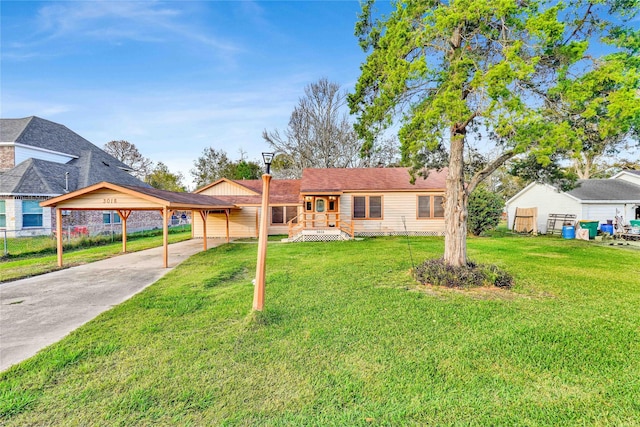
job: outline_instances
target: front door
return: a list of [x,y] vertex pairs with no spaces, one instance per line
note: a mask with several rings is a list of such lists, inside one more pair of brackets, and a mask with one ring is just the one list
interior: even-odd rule
[[321,198],[319,197],[315,199],[315,212],[318,213],[323,213],[327,210],[326,209],[327,202],[325,198]]
[[304,204],[305,216],[305,228],[309,226],[313,228],[318,227],[335,227],[339,222],[339,196],[305,196]]

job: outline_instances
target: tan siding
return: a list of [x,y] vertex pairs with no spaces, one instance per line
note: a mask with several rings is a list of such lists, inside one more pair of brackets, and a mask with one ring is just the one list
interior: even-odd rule
[[[442,195],[442,193],[424,192],[397,192],[393,193],[370,193],[372,195],[383,195],[383,220],[354,220],[354,227],[356,232],[397,233],[403,233],[405,229],[402,219],[404,217],[406,224],[407,232],[444,232],[444,219],[417,219],[417,195]],[[343,194],[340,201],[342,214],[352,217],[352,198],[353,194]],[[369,193],[365,194],[358,193],[357,195],[368,195]]]
[[[256,237],[256,212],[257,208],[253,207],[246,207],[240,210],[232,210],[229,217],[229,233],[231,238],[237,238]],[[226,237],[226,217],[224,213],[211,213],[207,219],[207,236],[222,238]],[[196,212],[193,217],[192,225],[194,238],[202,238],[203,234],[202,220],[200,214]]]
[[[279,224],[275,225],[271,223],[271,214],[268,220],[268,235],[279,235],[288,234],[289,230],[288,224],[280,225]],[[302,211],[302,206],[298,206],[290,204],[275,204],[270,206],[296,206],[296,213],[299,215]],[[261,212],[261,208],[257,208],[258,214]]]
[[212,196],[220,196],[224,195],[231,196],[256,195],[256,193],[248,189],[236,184],[231,183],[223,181],[218,184],[212,187],[205,190],[198,194],[202,194]]
[[268,228],[268,234],[271,235],[284,235],[288,234],[288,225],[276,225],[278,226],[273,225],[269,225]]
[[135,196],[108,189],[99,190],[58,203],[57,207],[61,209],[71,208],[86,209],[93,209],[97,210],[102,209],[106,210],[125,209],[136,209],[140,208],[149,209],[159,209],[163,208],[160,204],[142,199]]

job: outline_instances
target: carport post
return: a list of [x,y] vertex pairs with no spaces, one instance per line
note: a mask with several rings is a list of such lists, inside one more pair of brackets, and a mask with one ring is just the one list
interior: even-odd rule
[[199,212],[203,222],[203,251],[207,251],[208,247],[207,246],[207,229],[206,225],[209,212],[208,210],[200,210]]
[[56,207],[56,222],[57,256],[57,261],[58,267],[63,267],[63,252],[62,229],[62,213],[61,209]]
[[168,268],[168,213],[168,209],[165,205],[162,212],[163,220],[163,256],[164,268]]
[[228,243],[230,242],[230,238],[229,221],[230,209],[225,209],[226,223],[226,242]]
[[122,221],[122,252],[126,254],[127,242],[127,221],[132,211],[130,210],[117,210],[117,212],[120,217]]

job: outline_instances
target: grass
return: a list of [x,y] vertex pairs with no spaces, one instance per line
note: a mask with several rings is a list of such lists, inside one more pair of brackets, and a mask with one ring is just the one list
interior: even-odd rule
[[[463,291],[418,286],[409,275],[411,264],[405,237],[328,243],[275,244],[269,245],[265,312],[251,313],[256,245],[224,245],[192,257],[149,288],[70,334],[67,338],[0,375],[0,422],[10,426],[41,425],[270,425],[640,425],[640,269],[637,252],[548,238],[495,237],[469,239],[469,253],[475,261],[496,264],[514,274],[517,283],[512,291],[484,288]],[[415,262],[442,254],[443,244],[440,238],[411,238],[411,246]]]
[[[6,238],[7,247],[9,253],[7,255],[0,257],[0,260],[7,260],[41,256],[56,253],[56,239],[51,235],[26,237]],[[89,236],[81,235],[74,237],[70,240],[65,236],[63,240],[64,250],[72,250],[104,245],[116,242],[121,242],[122,237],[121,234],[115,234],[108,233]],[[128,242],[143,238],[162,235],[162,229],[155,228],[141,231],[127,233]],[[187,224],[169,228],[169,234],[183,234],[191,231],[191,225]]]
[[[17,255],[7,259],[0,260],[0,282],[18,279],[51,272],[60,269],[57,265],[57,255],[47,249],[37,254],[31,254],[21,256]],[[112,243],[101,242],[98,246],[63,249],[63,268],[67,268],[116,256],[122,253],[122,241],[116,241]],[[133,252],[148,249],[162,245],[163,237],[161,235],[127,237],[127,252]],[[169,244],[191,239],[191,230],[172,233],[168,235]]]

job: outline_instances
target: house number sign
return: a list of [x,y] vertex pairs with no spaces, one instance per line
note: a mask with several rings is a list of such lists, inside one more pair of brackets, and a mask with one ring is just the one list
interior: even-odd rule
[[112,204],[117,203],[117,199],[115,198],[103,198],[103,204]]

